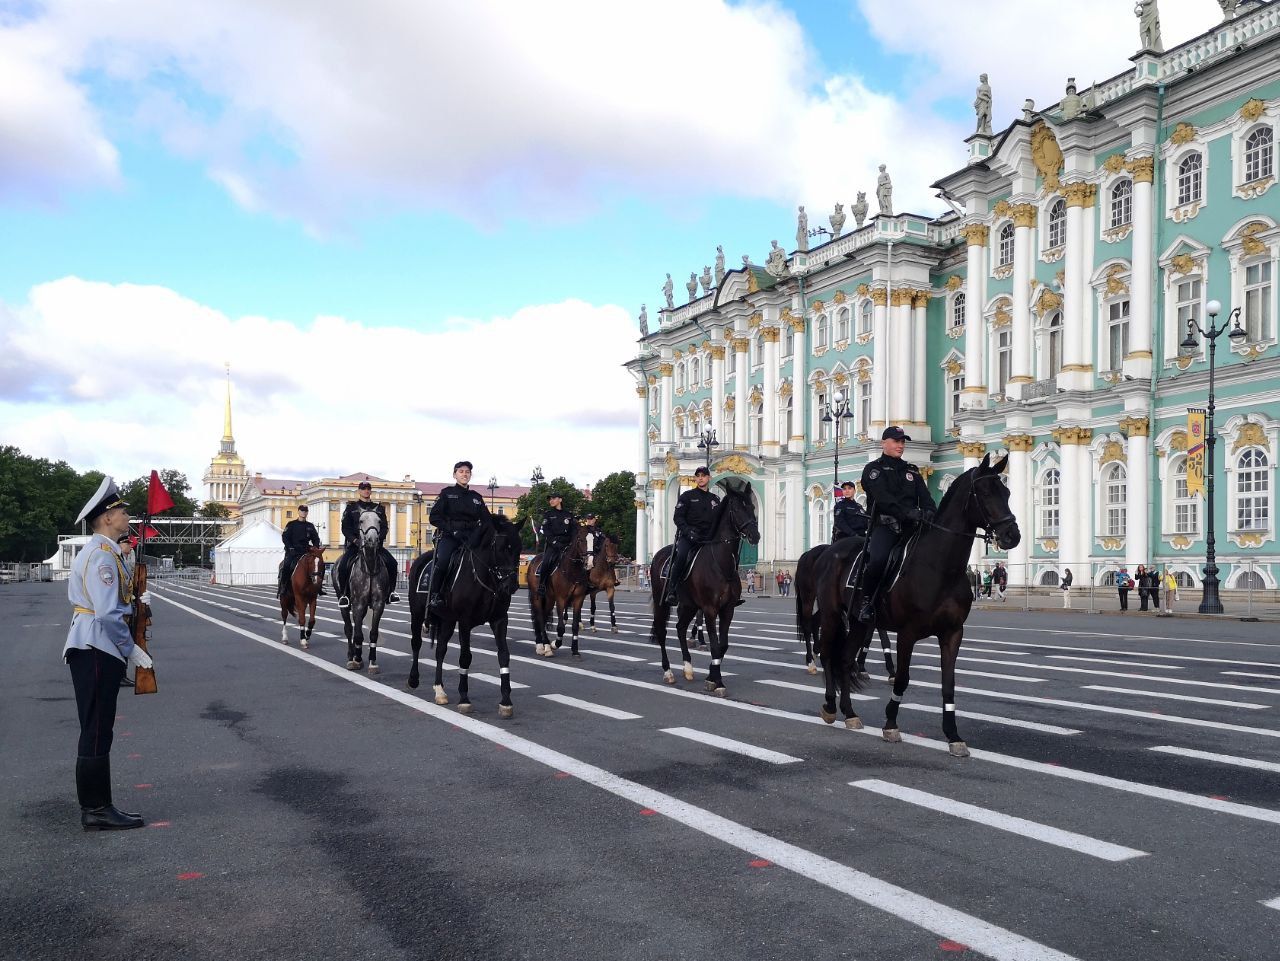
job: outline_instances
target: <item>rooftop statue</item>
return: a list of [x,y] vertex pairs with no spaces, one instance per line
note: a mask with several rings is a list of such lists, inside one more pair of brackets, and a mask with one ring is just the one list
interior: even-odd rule
[[648,329],[648,318],[646,305],[642,304],[639,316],[639,323],[641,335],[643,337],[647,337],[649,332]]
[[1164,53],[1164,48],[1162,42],[1158,9],[1156,0],[1137,0],[1134,10],[1139,22],[1141,50],[1157,53]]
[[722,285],[725,274],[725,257],[722,245],[717,245],[716,249],[717,251],[714,270],[715,284],[718,288]]
[[855,220],[856,228],[861,228],[865,221],[868,211],[868,207],[865,191],[857,191],[857,202],[851,206],[851,211]]
[[704,295],[709,293],[714,287],[710,265],[704,267],[700,280],[703,290]]
[[662,289],[666,303],[666,308],[669,310],[674,308],[673,297],[673,282],[670,273],[667,273],[665,282]]
[[980,74],[980,80],[973,105],[977,116],[977,123],[976,134],[989,136],[993,133],[991,124],[992,104],[992,93],[987,73]]
[[1066,92],[1061,102],[1061,115],[1064,120],[1069,120],[1079,116],[1083,108],[1083,102],[1077,91],[1074,78],[1068,78]]
[[807,252],[809,247],[808,224],[808,217],[802,204],[798,208],[796,233],[797,249],[802,252]]
[[884,163],[878,166],[880,171],[877,183],[877,196],[879,208],[878,214],[882,216],[893,216],[892,193],[892,182]]
[[831,228],[833,239],[839,238],[842,232],[843,226],[846,221],[846,216],[843,210],[843,204],[836,202],[834,211],[829,217],[829,221]]
[[780,247],[777,241],[773,239],[771,249],[766,260],[765,269],[769,274],[777,278],[785,277],[788,272],[785,250]]

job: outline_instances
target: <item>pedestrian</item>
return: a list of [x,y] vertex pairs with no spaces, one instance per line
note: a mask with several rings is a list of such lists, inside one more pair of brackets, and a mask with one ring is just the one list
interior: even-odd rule
[[[133,615],[133,583],[117,540],[129,530],[129,513],[113,479],[107,476],[81,512],[76,522],[85,521],[93,535],[74,559],[68,580],[68,595],[74,609],[63,655],[72,676],[80,724],[76,766],[76,782],[83,830],[125,830],[144,826],[140,815],[119,811],[112,802],[110,756],[119,690],[128,665],[144,669],[152,667],[152,659],[134,641],[125,617]],[[141,606],[150,603],[146,592],[136,599]]]
[[1174,602],[1177,600],[1177,582],[1171,568],[1166,567],[1163,580],[1164,594],[1164,612],[1172,615]]
[[1154,565],[1148,565],[1147,569],[1148,581],[1148,596],[1151,608],[1154,612],[1159,612],[1160,608],[1160,600],[1161,576],[1158,568]]
[[1148,584],[1148,574],[1145,565],[1137,565],[1134,578],[1135,586],[1138,592],[1140,604],[1139,610],[1143,612],[1148,611],[1148,596],[1147,592]]
[[789,571],[785,573],[784,580],[784,594],[789,597],[792,593],[793,577]]
[[971,563],[967,569],[967,575],[969,584],[973,595],[973,599],[977,600],[981,592],[981,578],[976,568]]
[[752,594],[756,593],[756,575],[754,571],[748,571],[747,576],[747,591]]
[[1073,580],[1073,575],[1071,569],[1066,567],[1061,583],[1061,589],[1063,593],[1063,605],[1064,609],[1071,609],[1070,593]]
[[1128,611],[1128,595],[1133,583],[1126,567],[1122,565],[1114,577],[1119,599],[1120,611]]
[[998,595],[998,599],[1002,602],[1006,602],[1006,594],[1008,579],[1008,572],[1003,562],[997,562],[995,570],[993,574],[993,584],[995,585]]
[[784,596],[784,575],[782,571],[778,571],[775,576],[777,592],[777,596]]
[[993,579],[993,575],[990,568],[984,568],[982,580],[982,585],[983,595],[989,599],[991,596]]

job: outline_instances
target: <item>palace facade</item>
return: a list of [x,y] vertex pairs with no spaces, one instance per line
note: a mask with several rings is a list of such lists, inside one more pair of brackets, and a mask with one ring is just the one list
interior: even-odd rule
[[[1275,462],[1280,450],[1280,374],[1276,285],[1280,270],[1280,190],[1275,189],[1280,128],[1280,2],[1243,4],[1235,18],[1168,53],[1139,52],[1130,70],[994,133],[969,137],[969,163],[932,184],[952,209],[944,215],[877,215],[856,230],[765,268],[745,264],[700,298],[663,312],[626,367],[638,378],[637,544],[642,559],[671,539],[674,501],[704,458],[699,435],[714,424],[713,475],[736,473],[750,480],[758,504],[762,542],[744,561],[794,562],[806,548],[829,539],[833,484],[860,477],[886,423],[902,425],[913,438],[905,456],[919,465],[937,495],[985,454],[1010,457],[1006,479],[1024,539],[1006,558],[1013,580],[1055,584],[1063,567],[1102,584],[1119,565],[1168,564],[1185,584],[1199,584],[1205,551],[1206,503],[1187,488],[1187,408],[1205,406],[1209,383],[1208,346],[1182,349],[1189,319],[1209,326],[1209,303],[1220,301],[1219,325],[1238,309],[1244,338],[1216,340],[1215,531],[1223,586],[1275,588],[1280,565],[1275,516]],[[824,413],[843,402],[851,416],[824,421]]]

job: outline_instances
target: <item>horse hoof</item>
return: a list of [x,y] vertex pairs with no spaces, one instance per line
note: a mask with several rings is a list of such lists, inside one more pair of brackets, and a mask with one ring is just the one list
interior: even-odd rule
[[618,628],[616,627],[612,627],[611,629],[611,633],[618,633]]
[[411,677],[407,682],[407,686],[411,689],[417,689],[419,685],[419,680]]
[[858,679],[862,681],[870,680],[871,676],[868,672],[864,671],[859,671],[857,675]]
[[449,701],[447,694],[442,687],[437,685],[438,686],[434,686],[434,699],[436,704],[442,706],[447,705]]
[[899,743],[902,739],[899,729],[895,728],[886,728],[881,731],[883,738],[886,742],[893,743]]
[[547,658],[553,658],[555,655],[555,648],[551,645],[546,645],[545,650],[544,648],[543,656]]
[[457,705],[457,711],[462,714],[470,714],[473,708],[471,702],[462,702]]
[[581,655],[578,651],[573,651],[571,656],[576,659],[581,660]]
[[300,641],[300,647],[305,650],[309,648],[309,642],[305,639]]
[[886,681],[888,684],[893,685],[895,681],[895,675],[891,674],[887,676]]
[[830,724],[834,723],[837,715],[833,712],[828,712],[825,706],[820,708],[819,713],[821,718],[825,723]]
[[[694,670],[690,664],[685,664],[683,669],[684,677],[687,682],[691,682],[695,679]],[[712,684],[714,682],[708,682],[708,684]]]
[[540,656],[544,655],[545,649],[545,645],[539,643],[535,645],[535,651],[536,655]]
[[674,685],[677,682],[672,671],[668,670],[669,671],[664,672],[663,678],[666,683],[670,685]]
[[368,667],[368,675],[376,675],[380,673],[380,667],[375,664],[370,664]]
[[817,675],[817,669],[815,664],[812,661],[807,664],[807,670],[808,674],[813,675]]
[[359,670],[360,666],[361,666],[359,662],[355,660],[349,660],[346,665],[347,669],[352,671]]
[[512,705],[499,705],[498,712],[499,717],[503,719],[509,719],[513,717],[514,709]]
[[847,729],[854,730],[860,730],[864,729],[864,724],[859,717],[853,716],[855,717],[847,717],[844,722]]
[[717,697],[727,697],[727,689],[722,685],[718,685],[715,681],[707,680],[705,686],[706,691]]
[[951,756],[961,758],[970,756],[970,753],[964,741],[951,741],[948,746],[949,752]]

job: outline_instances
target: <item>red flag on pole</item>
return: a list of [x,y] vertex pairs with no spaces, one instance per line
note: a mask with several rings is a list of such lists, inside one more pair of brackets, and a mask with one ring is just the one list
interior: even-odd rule
[[160,513],[173,507],[174,503],[171,497],[163,485],[157,471],[153,469],[151,473],[148,495],[147,514],[148,516]]

